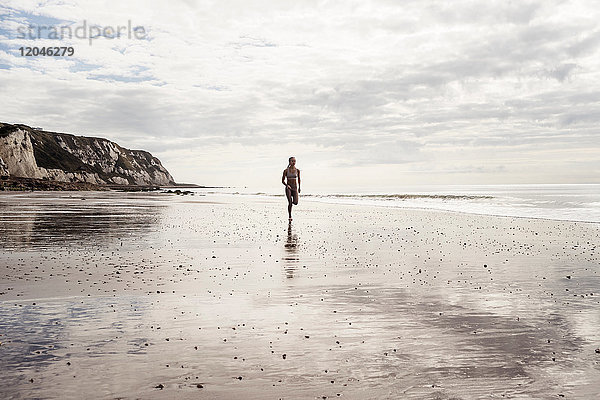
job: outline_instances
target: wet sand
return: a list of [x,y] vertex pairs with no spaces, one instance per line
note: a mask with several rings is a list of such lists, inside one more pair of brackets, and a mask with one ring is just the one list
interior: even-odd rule
[[564,398],[599,398],[600,390],[600,294],[600,224],[488,216],[320,203],[300,200],[293,223],[288,225],[285,200],[238,195],[177,196],[157,193],[0,193],[0,377],[2,398],[198,399],[399,398],[415,399]]

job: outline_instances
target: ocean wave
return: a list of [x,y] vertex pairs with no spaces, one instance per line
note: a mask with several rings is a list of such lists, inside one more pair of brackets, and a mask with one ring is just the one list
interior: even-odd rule
[[[325,199],[362,199],[385,200],[406,200],[423,199],[446,200],[470,200],[493,199],[495,196],[485,195],[464,195],[430,194],[306,194],[302,193],[302,197]],[[246,193],[235,192],[231,194],[240,195],[267,196],[280,197],[285,197],[285,194],[270,194],[262,192]]]
[[493,199],[495,196],[485,195],[461,195],[439,194],[341,194],[313,195],[309,194],[302,196],[307,197],[332,198],[356,198],[379,199],[399,200],[407,199],[405,200],[418,199],[455,200],[470,200],[489,199]]

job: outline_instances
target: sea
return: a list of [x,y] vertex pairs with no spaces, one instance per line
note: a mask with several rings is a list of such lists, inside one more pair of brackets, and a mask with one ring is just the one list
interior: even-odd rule
[[[449,185],[407,186],[394,189],[378,190],[368,189],[348,191],[316,192],[305,191],[301,193],[301,201],[315,201],[328,203],[351,204],[413,209],[428,209],[449,212],[530,218],[600,223],[600,184],[513,184],[509,185]],[[237,196],[284,197],[283,190],[276,192],[272,189],[263,191],[246,188],[220,188],[192,189],[200,194],[228,194]]]

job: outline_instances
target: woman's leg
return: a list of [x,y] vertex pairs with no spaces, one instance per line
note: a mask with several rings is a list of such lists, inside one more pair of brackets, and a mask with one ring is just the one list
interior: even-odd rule
[[292,208],[292,195],[291,190],[286,187],[286,195],[288,202],[288,211],[289,217],[291,220],[292,216],[291,212]]

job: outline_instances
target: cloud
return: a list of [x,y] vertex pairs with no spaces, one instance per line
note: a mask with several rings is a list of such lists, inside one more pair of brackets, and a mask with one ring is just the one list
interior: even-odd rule
[[[509,156],[527,166],[546,161],[544,151],[553,151],[558,163],[568,161],[575,149],[600,149],[599,131],[600,87],[598,12],[591,1],[478,2],[477,7],[470,1],[396,1],[300,2],[180,1],[168,4],[131,1],[110,10],[94,1],[73,1],[66,3],[7,0],[2,8],[0,59],[0,98],[6,105],[0,113],[1,121],[26,123],[52,130],[107,137],[129,148],[145,148],[160,157],[177,179],[202,180],[206,177],[189,175],[199,164],[218,173],[217,165],[243,169],[247,167],[231,149],[257,156],[256,170],[268,170],[268,164],[300,147],[315,165],[363,168],[364,174],[380,173],[387,166],[403,166],[398,179],[410,179],[411,171],[432,171],[431,180],[457,179],[458,171],[472,170],[482,182],[522,180],[523,169],[504,163]],[[87,40],[65,39],[60,44],[75,47],[73,58],[21,57],[16,50],[21,46],[58,45],[49,39],[18,40],[8,34],[23,24],[79,22],[101,26],[142,25],[149,36],[145,40],[96,38],[90,46]],[[569,179],[589,181],[588,168],[573,164]],[[203,155],[212,165],[194,157],[194,168],[183,161],[192,154]],[[531,175],[531,179],[553,181],[554,173]],[[227,154],[220,160],[206,156],[208,150]]]

